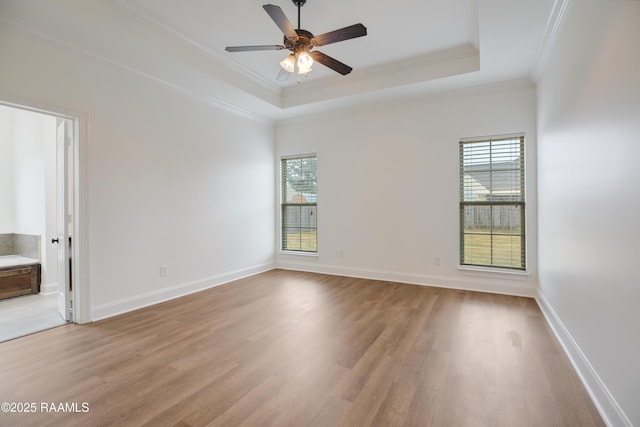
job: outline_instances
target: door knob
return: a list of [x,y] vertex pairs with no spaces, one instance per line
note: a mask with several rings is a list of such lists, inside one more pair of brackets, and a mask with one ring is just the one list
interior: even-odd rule
[[51,241],[52,245],[54,243],[59,243],[59,239],[57,238],[53,238]]

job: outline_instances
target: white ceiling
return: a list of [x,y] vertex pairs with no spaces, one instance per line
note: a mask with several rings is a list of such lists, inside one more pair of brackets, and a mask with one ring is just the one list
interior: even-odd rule
[[297,28],[297,9],[290,0],[1,0],[0,5],[0,26],[37,35],[96,57],[215,104],[251,115],[275,120],[373,101],[378,99],[444,91],[533,77],[544,55],[545,44],[550,40],[561,0],[407,0],[400,2],[373,0],[309,0],[302,8],[301,27],[317,35],[357,23],[363,23],[369,31],[367,36],[325,46],[317,49],[355,68],[345,77],[317,63],[299,85],[294,77],[285,82],[276,81],[280,60],[287,56],[287,51],[268,51],[229,53],[224,50],[225,46],[282,44],[282,33],[261,6],[269,2],[280,7]]

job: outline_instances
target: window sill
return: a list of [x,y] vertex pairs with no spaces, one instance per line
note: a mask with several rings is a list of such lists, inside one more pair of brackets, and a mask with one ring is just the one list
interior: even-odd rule
[[506,278],[510,277],[516,279],[525,280],[530,276],[529,272],[521,270],[514,270],[498,268],[482,267],[459,265],[457,270],[460,270],[462,274],[474,275],[479,276],[491,276],[495,277]]
[[318,253],[316,252],[293,251],[292,251],[280,250],[280,255],[287,255],[287,256],[291,255],[295,256],[312,257],[318,257]]

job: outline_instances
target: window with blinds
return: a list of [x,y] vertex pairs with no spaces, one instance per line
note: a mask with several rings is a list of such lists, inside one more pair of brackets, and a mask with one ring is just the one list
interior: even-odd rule
[[459,145],[460,167],[460,265],[493,267],[522,270],[526,270],[525,231],[525,188],[524,135],[510,137],[488,138],[480,140],[462,140]]
[[296,157],[282,158],[281,163],[281,234],[281,247],[282,251],[317,252],[317,198],[316,193],[317,161],[316,154]]

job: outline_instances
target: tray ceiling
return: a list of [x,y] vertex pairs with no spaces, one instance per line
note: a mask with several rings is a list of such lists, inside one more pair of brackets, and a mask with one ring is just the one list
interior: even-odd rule
[[[286,51],[227,53],[224,48],[231,45],[282,44],[282,33],[261,7],[267,1],[245,0],[223,2],[208,0],[51,0],[4,0],[0,5],[0,26],[33,34],[131,70],[213,103],[269,119],[277,119],[327,110],[388,97],[443,91],[531,77],[549,40],[559,0],[410,0],[401,3],[375,0],[308,0],[301,12],[301,27],[317,35],[356,23],[365,24],[368,36],[317,48],[355,69],[350,75],[342,76],[320,64],[299,84],[294,76],[285,82],[276,81],[280,61],[287,55]],[[280,8],[297,27],[297,9],[290,0],[269,0]]]

